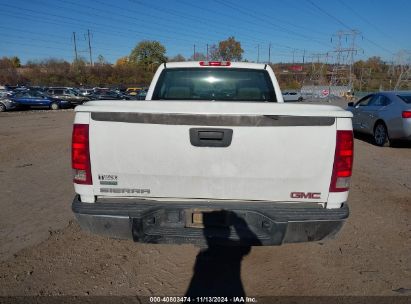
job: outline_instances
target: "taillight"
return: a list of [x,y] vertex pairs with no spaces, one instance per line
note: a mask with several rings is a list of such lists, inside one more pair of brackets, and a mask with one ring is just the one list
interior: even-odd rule
[[200,66],[230,66],[231,64],[231,62],[229,61],[201,61],[199,62]]
[[338,130],[337,132],[335,153],[333,170],[332,175],[330,187],[330,192],[341,192],[348,191],[350,183],[350,178],[352,174],[353,158],[353,132],[345,130]]
[[89,124],[74,124],[73,128],[72,139],[72,166],[74,177],[73,179],[74,183],[91,185],[92,181],[90,160],[89,145]]
[[402,114],[402,118],[411,118],[411,111],[403,111]]

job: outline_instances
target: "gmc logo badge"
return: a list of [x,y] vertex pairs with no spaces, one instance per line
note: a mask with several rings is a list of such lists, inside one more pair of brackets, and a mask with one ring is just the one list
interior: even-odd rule
[[306,192],[291,192],[291,193],[290,197],[292,198],[309,199],[320,199],[321,197],[321,193],[316,193],[310,192],[304,193]]

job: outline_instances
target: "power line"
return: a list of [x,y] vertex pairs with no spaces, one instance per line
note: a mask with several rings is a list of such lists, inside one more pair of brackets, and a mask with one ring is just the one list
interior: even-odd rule
[[[41,12],[29,9],[12,6],[8,4],[3,4],[3,6],[6,6],[20,11],[19,14],[21,14],[21,10],[22,10],[41,15],[42,21],[41,19],[42,22],[44,18],[50,18],[48,16],[50,16],[56,17],[60,19],[67,19],[72,20],[76,22],[80,22],[80,26],[84,26],[94,25],[100,28],[108,28],[113,29],[117,28],[121,31],[116,33],[122,33],[125,31],[132,33],[136,33],[144,35],[145,35],[149,34],[147,32],[137,31],[133,31],[129,29],[125,29],[117,26],[107,26],[106,24],[93,22],[86,22],[82,19],[79,19],[48,13],[47,17],[45,17],[43,12]],[[182,38],[174,37],[162,35],[157,35],[158,37],[162,37],[166,39],[174,41],[177,40],[189,42],[191,42],[192,41]],[[62,22],[69,24],[68,22],[64,21]],[[78,24],[74,24],[74,25],[79,26]],[[123,36],[126,37],[131,38],[128,36]],[[109,31],[112,32],[114,31]]]
[[[182,18],[188,20],[193,20],[191,21],[195,23],[193,24],[198,24],[200,20],[201,21],[205,24],[207,24],[213,28],[212,32],[216,33],[220,33],[222,35],[227,35],[227,33],[226,32],[222,32],[215,29],[216,25],[215,22],[210,22],[210,20],[197,16],[190,15],[185,12],[181,13],[178,11],[168,8],[166,12],[169,15],[173,15],[179,18],[180,19]],[[130,2],[136,4],[156,10],[156,12],[161,11],[159,12],[163,11],[163,8],[155,5],[136,0],[127,0]],[[247,37],[251,40],[258,42],[259,41],[255,39],[255,36],[251,36],[242,34],[242,36]],[[236,30],[237,29],[231,26],[229,27],[230,31]],[[209,27],[208,30],[209,32]]]
[[[10,34],[5,33],[1,36],[10,37],[6,40],[15,39],[19,40],[18,39],[26,41],[43,42],[61,45],[65,45],[70,47],[70,49],[73,45],[72,42],[68,43],[62,42],[61,39],[62,36],[47,34],[47,35],[51,37],[55,37],[59,38],[58,41],[53,40],[49,39],[48,40],[39,38],[33,38],[20,36],[15,34],[12,35]],[[0,26],[0,27],[12,32],[23,32],[22,30],[12,29],[12,28]],[[24,30],[25,33],[30,33],[31,35],[35,35],[44,36],[44,33],[38,33],[31,31]],[[108,51],[112,52],[114,48],[103,48],[99,47],[99,50]],[[51,49],[62,50],[66,50],[61,48],[50,47]],[[45,47],[43,43],[42,45],[38,45],[38,47]],[[112,55],[114,54],[105,52],[105,54]],[[71,37],[70,41],[72,41],[72,35],[71,33]],[[29,44],[34,46],[36,44]],[[78,50],[78,53],[82,52]]]
[[[140,13],[139,11],[133,10],[129,8],[125,9],[124,7],[115,6],[111,4],[110,5],[100,1],[94,0],[98,3],[105,6],[114,8],[133,12]],[[190,19],[196,22],[192,24],[198,25],[199,23],[198,22],[199,18],[194,16],[188,16],[185,14],[177,14],[179,15],[175,15],[181,19]],[[159,19],[157,15],[150,14],[145,11],[143,16],[151,16],[154,18]],[[148,4],[144,3],[137,3],[146,7],[151,8]],[[187,31],[187,27],[185,25],[182,30],[184,31],[184,35],[186,35]],[[164,27],[169,28],[169,24],[165,25],[160,28],[163,32],[164,28]],[[204,36],[204,32],[197,32],[199,36]],[[255,37],[253,36],[248,36],[250,40],[251,39],[255,39]],[[201,19],[207,21],[207,23],[211,25],[208,19]],[[220,33],[225,35],[226,33],[221,32],[217,31],[216,33]],[[156,13],[159,11],[156,7]],[[207,29],[208,33],[209,31],[209,26]],[[234,28],[230,27],[230,31]],[[216,26],[213,22],[212,25]],[[174,25],[177,22],[173,22]],[[194,33],[192,29],[190,29],[193,33]]]
[[[69,18],[69,19],[81,22],[80,24],[66,21],[66,17],[54,14],[48,14],[45,18],[44,14],[36,11],[22,8],[18,8],[10,5],[6,5],[13,9],[19,10],[19,14],[17,15],[10,14],[9,12],[3,13],[4,14],[14,16],[20,18],[23,16],[27,16],[24,18],[33,20],[35,22],[39,22],[43,24],[46,23],[52,24],[60,26],[66,25],[83,26],[83,20],[73,18]],[[121,29],[121,31],[113,31],[116,27],[111,26],[110,29],[105,29],[107,26],[103,24],[91,23],[101,27],[99,27],[102,31],[96,30],[93,31],[99,33],[106,35],[117,37],[121,37],[130,38],[130,36],[123,33],[125,32],[136,33],[136,31],[132,31],[128,29]],[[173,42],[177,40],[182,41],[191,42],[190,40],[182,39],[183,38],[173,37],[175,38],[170,37],[169,39],[163,39],[165,40],[169,40]],[[41,15],[41,19],[34,17],[32,13]],[[59,18],[57,23],[52,17],[48,15]],[[30,11],[30,14],[25,13],[20,10]],[[176,46],[180,46],[182,44],[176,44]],[[142,33],[141,31],[137,33]]]
[[[189,19],[196,23],[197,24],[199,23],[197,22],[202,20],[205,24],[208,24],[214,28],[215,28],[215,22],[211,22],[207,19],[196,16],[190,15],[185,12],[184,13],[180,13],[179,11],[171,9],[167,9],[167,14],[170,14],[176,16],[180,18]],[[148,8],[155,9],[157,13],[159,11],[163,11],[163,8],[152,4],[148,4],[140,1],[138,0],[127,0],[130,2],[135,3]],[[253,36],[250,36],[242,34],[242,36],[247,37],[250,39],[258,43],[262,42],[255,39],[255,32],[253,32]],[[282,27],[279,28],[282,28],[286,33],[291,33],[292,31]],[[237,25],[234,29],[231,25],[229,30],[238,30],[239,27]],[[251,23],[256,25],[260,27],[262,25],[255,23]],[[306,37],[311,41],[313,41],[312,37]],[[261,18],[257,18],[258,21],[261,21]],[[194,5],[190,4],[188,5],[192,6]],[[97,2],[101,3],[100,1]],[[278,27],[277,24],[276,27]],[[298,32],[297,35],[299,35]],[[289,38],[289,36],[286,37]],[[250,23],[249,21],[247,22]],[[221,33],[224,34],[226,33]],[[276,44],[279,45],[281,44]]]
[[[32,49],[35,48],[41,48],[53,50],[61,52],[62,51],[73,54],[72,51],[73,44],[71,42],[70,44],[66,43],[60,43],[52,41],[47,41],[49,42],[69,46],[66,48],[62,48],[51,46],[47,46],[43,44],[30,43],[26,43],[19,41],[17,42],[13,42],[13,45],[25,46],[29,47],[30,53],[32,53]],[[4,34],[4,36],[8,36],[11,38],[7,38],[8,41],[18,39],[22,39],[25,41],[32,41],[37,42],[46,41],[44,40],[35,39],[31,38],[27,38],[19,36],[13,35],[15,36],[10,36],[6,34]],[[120,56],[120,53],[107,53],[105,52],[106,55],[114,56],[116,57]],[[42,55],[50,56],[51,54],[50,53],[46,54],[42,53]],[[77,50],[78,55],[79,54],[83,52],[77,49]],[[71,37],[73,37],[72,33]]]
[[350,29],[350,26],[349,26],[343,22],[339,19],[329,13],[314,3],[310,0],[305,0],[307,1],[313,6],[326,15],[337,22],[338,23],[344,27]]
[[[37,45],[32,43],[13,42],[13,44],[18,45],[31,47],[36,48],[44,48],[49,49],[63,51],[72,53],[70,52],[72,51],[68,47],[67,49],[55,47],[41,45]],[[7,47],[7,45],[2,45],[2,47]],[[11,37],[12,40],[15,37]],[[9,37],[8,40],[10,39]]]
[[[225,18],[232,18],[232,15],[226,14],[221,12],[221,10],[211,9],[207,7],[203,7],[196,5],[191,2],[188,2],[180,0],[179,3],[183,3],[185,5],[190,7],[195,8],[201,11],[207,11],[213,14],[213,16],[215,15],[219,15]],[[276,20],[280,20],[281,24],[286,24],[289,26],[295,27],[300,29],[307,30],[307,28],[303,26],[300,26],[296,24],[291,22],[287,22],[286,20],[281,20],[277,18]],[[259,15],[261,15],[265,16],[271,20],[273,19],[273,16],[271,16],[258,12]],[[322,35],[326,35],[326,33],[317,31],[315,30],[310,30],[310,32],[314,32],[318,33]],[[248,21],[249,20],[243,20],[243,22],[246,22],[252,24],[256,24],[256,23]],[[235,27],[237,28],[240,26],[238,25]],[[243,29],[245,28],[243,27],[239,27]],[[258,20],[261,21],[263,20]],[[262,25],[257,25],[260,26]]]
[[392,36],[389,35],[380,29],[377,25],[372,23],[366,18],[365,14],[360,14],[353,9],[352,7],[342,0],[338,0],[339,2],[354,14],[359,17],[359,20],[364,22],[371,26],[372,29],[380,34],[381,35],[386,37],[384,38],[392,39]]
[[[213,0],[216,2],[231,9],[232,10],[237,11],[246,16],[249,18],[252,18],[256,20],[261,21],[261,17],[259,14],[255,14],[248,10],[243,9],[237,4],[232,4],[225,1],[217,0]],[[320,44],[323,45],[323,43],[317,40],[300,33],[290,30],[289,29],[279,25],[272,23],[271,20],[266,20],[267,23],[271,24],[271,26],[275,27],[286,33],[297,36],[302,37]]]
[[[198,24],[199,16],[188,15],[185,13],[181,14],[177,11],[173,10],[173,14],[181,19],[181,18],[196,21],[195,25]],[[123,10],[140,13],[140,11],[133,10],[129,8],[125,9],[124,7],[117,6],[109,4],[96,0],[95,2],[108,7],[115,8],[119,10]],[[160,8],[157,6],[150,5],[146,3],[141,3],[143,2],[129,0],[130,2],[145,6],[145,7],[152,8],[156,9],[156,14]],[[187,29],[188,28],[184,27],[184,35],[193,37],[204,36],[202,32],[195,32],[191,29],[191,33],[198,33],[194,35],[187,34]],[[127,15],[117,13],[116,15],[135,20],[141,20],[134,17],[131,17]],[[83,6],[84,7],[89,8],[95,11],[100,11],[106,13],[106,11],[96,8],[89,6]],[[200,18],[200,20],[204,20],[209,24],[215,26],[215,22],[209,22],[209,19]],[[158,15],[151,15],[145,11],[143,16],[150,16],[154,17],[158,19]],[[167,25],[164,27],[159,27],[162,31],[166,31],[171,26]],[[248,36],[242,35],[254,41],[261,42],[255,39],[255,36]],[[59,1],[68,4],[75,5],[77,4],[66,0]],[[84,15],[86,13],[76,10],[72,10]],[[213,32],[225,34],[224,32],[213,31]],[[104,16],[93,14],[94,16],[98,16],[102,17]],[[153,23],[150,23],[151,28],[153,25]],[[167,13],[170,13],[170,10],[167,10]],[[173,35],[176,31],[172,31]],[[88,12],[86,15],[90,15]],[[174,24],[177,22],[173,22],[173,26]],[[232,29],[230,26],[230,30]],[[238,26],[235,27],[238,28]],[[252,33],[255,34],[255,32]]]
[[[8,40],[11,38],[12,39],[21,39],[27,41],[27,40],[31,41],[40,42],[44,42],[56,44],[61,45],[66,45],[71,47],[72,45],[71,43],[57,42],[52,40],[48,40],[44,39],[36,38],[25,37],[17,35],[13,35],[5,33],[1,35],[4,37],[10,37],[6,39]],[[0,28],[3,28],[1,25]],[[32,33],[34,32],[29,32]]]
[[[58,15],[52,14],[48,14],[54,16],[61,18],[65,18],[66,17]],[[74,4],[72,2],[68,1],[60,1],[62,2],[70,4]],[[84,14],[86,13],[76,10],[72,10],[79,13],[80,14]],[[103,16],[95,14],[92,15],[104,18],[103,17]],[[78,19],[72,18],[68,18],[72,20],[78,21]],[[53,5],[55,6],[63,9],[63,7],[57,5]],[[120,16],[128,17],[129,16],[119,14],[121,15]],[[175,40],[182,40],[184,39],[180,39],[176,38]],[[97,1],[98,2],[102,4],[104,4],[103,2]],[[89,16],[89,12],[85,15]],[[94,8],[87,6],[91,9],[93,9]],[[112,6],[111,4],[111,7],[115,7],[117,6]],[[185,33],[185,36],[187,36],[187,33]],[[281,43],[276,45],[280,45],[281,47]],[[103,11],[99,9],[98,9],[96,10]],[[100,24],[94,23],[95,24],[99,25]],[[244,45],[245,45],[245,43],[241,43]],[[142,33],[141,31],[138,33]],[[287,47],[289,46],[285,46],[283,47]],[[188,40],[184,40],[187,41],[188,43]],[[124,22],[125,21],[121,22],[124,23]],[[134,19],[136,18],[131,18]],[[129,23],[131,24],[130,21]],[[166,37],[168,36],[163,36]],[[65,7],[64,9],[66,9]],[[105,12],[104,10],[103,12]],[[178,16],[180,16],[179,14]],[[194,35],[193,37],[195,37]],[[200,35],[201,37],[201,34]]]
[[[0,29],[1,28],[5,29],[9,31],[14,31],[27,33],[37,35],[44,36],[43,34],[39,33],[38,33],[24,29],[25,30],[20,29],[16,29],[9,27],[5,27],[7,26],[0,25]],[[63,37],[60,35],[47,34],[48,37],[54,37],[60,39]],[[50,40],[36,39],[38,41],[43,41],[47,42]],[[8,34],[4,32],[0,35],[6,35]],[[28,37],[23,37],[21,38],[25,39]],[[13,37],[15,37],[15,35],[10,35]]]
[[[173,27],[179,30],[184,31],[184,36],[190,36],[197,39],[200,36],[202,36],[202,33],[194,31],[190,29],[191,33],[187,33],[187,28],[185,27],[184,29],[175,27],[175,22],[172,27],[169,23],[165,26],[156,26],[157,24],[161,24],[161,22],[154,23],[150,23],[149,27],[154,29],[155,28],[164,32],[168,32],[176,35],[176,30],[172,30]],[[99,11],[110,15],[110,19],[115,20],[121,21],[122,23],[126,23],[136,25],[135,21],[139,21],[142,20],[135,17],[123,14],[116,12],[116,16],[122,17],[123,19],[117,19],[113,17],[111,13],[101,9],[89,6],[83,4],[82,7],[87,8],[94,11]],[[90,16],[90,12],[85,12],[77,10],[71,8],[69,9],[79,14]],[[103,5],[111,7],[118,9],[125,9],[120,7],[106,4],[99,1],[95,1]],[[71,5],[77,6],[79,4],[68,1],[60,0],[59,2],[65,3]],[[100,15],[94,13],[93,16],[103,18],[107,17]],[[145,12],[144,15],[148,16],[157,17],[157,16],[148,14],[150,13]],[[128,19],[133,20],[133,22],[125,21],[124,22],[124,18]],[[64,8],[62,7],[54,4],[54,6]],[[144,27],[147,28],[147,24],[144,24]]]
[[[137,33],[143,35],[153,35],[148,31],[135,31],[129,30],[129,27],[126,29],[119,27],[108,26],[105,24],[94,22],[90,22],[84,19],[73,18],[62,16],[58,14],[48,13],[46,17],[44,17],[43,11],[42,13],[31,10],[14,6],[6,5],[15,9],[19,11],[19,15],[21,15],[23,10],[36,13],[43,16],[41,20],[37,20],[40,22],[48,22],[44,20],[47,16],[54,16],[59,19],[59,23],[53,23],[58,25],[65,24],[74,24],[77,26],[85,26],[89,27],[90,23],[94,25],[100,30],[93,29],[93,32],[100,33],[111,37],[115,36],[131,38],[129,35],[124,35],[124,32],[133,33]],[[258,22],[269,23],[273,27],[284,33],[287,33],[293,35],[292,33],[297,33],[298,36],[306,37],[311,40],[313,38],[299,32],[295,32],[286,28],[280,26],[274,22],[265,22],[266,18],[268,19],[268,15],[262,13],[263,18],[257,18],[257,14],[252,12],[252,13],[247,15],[253,20],[257,20]],[[174,42],[176,40],[183,41],[187,42],[185,48],[190,50],[190,46],[194,41],[189,39],[179,38],[178,35],[168,36],[160,35],[166,37],[168,41],[173,41],[171,45],[180,46],[182,45]],[[128,0],[133,3],[138,3],[146,7],[157,9],[159,6],[151,6],[145,3],[141,4],[142,1],[136,1]],[[348,28],[348,25],[344,23],[341,19],[336,18],[331,14],[328,13],[327,16],[335,19],[346,27]],[[229,7],[233,6],[232,2],[223,2],[220,0],[216,0],[216,2]],[[175,15],[183,18],[182,16],[186,16],[187,15],[178,10],[173,10]],[[268,44],[266,41],[265,45],[258,40],[254,39],[253,41],[258,41],[258,44],[263,47],[263,53],[264,53]],[[86,9],[81,15],[96,16],[102,17],[103,15],[94,14],[90,14]],[[246,13],[246,9],[236,6],[237,10],[232,9],[235,11],[242,12],[242,15]],[[91,50],[91,40],[89,36],[89,45],[88,50],[90,58],[90,62],[92,61]],[[125,14],[116,14],[116,16],[123,16],[133,20],[139,20],[136,18],[132,17]],[[272,43],[291,50],[295,48],[288,45]],[[365,38],[364,40],[381,48],[378,44],[371,40]],[[319,6],[310,0],[306,0],[312,5],[314,5],[314,8],[318,10]],[[271,49],[271,42],[268,48],[269,52],[269,61],[271,61],[271,55],[272,47]],[[197,21],[199,16],[190,15],[188,19],[194,20],[194,17]],[[67,0],[62,0],[63,3],[68,3],[72,5],[76,5],[75,3]],[[95,49],[98,44],[98,41],[95,43],[93,38],[93,49]],[[77,51],[78,53],[82,52],[81,47],[82,42],[79,40],[80,47]],[[81,24],[81,25],[65,21],[68,20],[72,20]],[[200,20],[206,20],[209,25],[211,20],[205,18],[201,18]],[[93,8],[96,10],[109,14],[107,11],[99,9]],[[120,24],[126,23],[136,25],[136,22],[124,22],[124,21]],[[255,54],[255,44],[253,44],[254,48],[251,52]],[[323,14],[327,13],[324,9],[320,10]],[[305,50],[301,49],[297,49],[304,54]],[[242,45],[252,45],[249,43],[244,43],[243,41]],[[129,10],[122,7],[117,6],[118,8],[122,8],[124,10]],[[57,6],[55,7],[65,8],[65,6]],[[190,33],[186,33],[187,36],[194,32],[191,31]],[[253,24],[258,24],[255,22],[247,22]],[[196,38],[201,39],[195,35],[191,35]],[[120,31],[112,31],[117,28]],[[106,4],[106,6],[117,7]],[[86,7],[92,8],[94,7],[88,6],[83,6]],[[185,5],[194,5],[185,3]],[[222,15],[229,16],[226,14],[219,14]],[[120,20],[118,17],[114,20]],[[167,30],[167,28],[161,27],[163,29]],[[54,20],[50,18],[46,20]],[[55,43],[51,41],[47,41],[47,42]],[[294,52],[298,52],[296,48]],[[147,12],[142,15],[147,15]],[[118,34],[123,33],[123,36]],[[197,44],[196,40],[196,44],[201,46],[201,44]],[[80,15],[80,11],[76,10],[78,11]],[[107,31],[104,29],[109,29]],[[303,58],[305,57],[303,54]]]
[[[65,21],[64,19],[75,20],[73,21],[83,23],[84,19],[71,18],[55,14],[50,13],[46,16],[50,19],[47,20],[55,20],[48,17],[53,16],[57,18],[59,18],[59,23],[62,23],[62,19],[64,24],[73,24],[75,23]],[[116,36],[121,36],[117,34],[122,33],[118,31],[114,33],[113,32],[113,27],[110,27],[111,31],[102,31],[99,33],[105,34],[112,33]],[[15,7],[10,6],[8,6],[19,10],[19,14],[21,14],[21,10],[24,10],[40,14],[40,12],[37,12],[33,10],[23,9]],[[170,38],[169,40],[178,40],[185,41],[189,42],[189,40],[175,37]],[[129,32],[144,34],[148,32],[137,31],[134,31],[126,30]],[[92,24],[94,24],[100,27],[101,28],[105,28],[103,24],[93,22]],[[282,46],[286,48],[290,48],[290,46],[280,44],[276,44],[279,46]],[[73,4],[72,2],[66,1],[61,1],[64,2]],[[129,36],[121,35],[122,37],[126,37],[129,38]],[[44,17],[42,15],[42,22],[44,21]],[[100,31],[94,30],[95,32],[99,32]],[[85,13],[83,12],[78,12],[83,14]],[[98,16],[95,14],[93,14],[93,16]],[[241,44],[246,45],[244,42]],[[90,15],[88,12],[86,15]],[[28,16],[32,17],[32,14]],[[162,37],[167,37],[168,39],[168,36],[164,36]],[[114,27],[114,29],[117,28],[119,27]],[[62,8],[61,5],[60,8]]]
[[[62,24],[79,26],[79,24],[71,22],[66,21],[64,16],[53,14],[48,14],[47,17],[42,16],[41,23],[45,23],[56,24],[62,27]],[[119,27],[110,27],[110,30],[105,30],[106,26],[104,25],[100,27],[103,31],[94,30],[94,32],[100,33],[105,35],[110,34],[114,36],[126,37],[129,38],[129,36],[124,34],[124,31],[135,33],[135,31],[128,30],[116,31],[112,30]],[[39,14],[44,15],[41,13],[33,10],[23,9],[19,9],[19,13],[20,17],[26,15],[28,19],[32,19],[36,21],[41,21],[33,17],[33,14],[28,15],[20,10],[25,10],[31,13]],[[179,38],[175,37],[177,38],[169,39],[174,41],[176,40],[187,41],[191,41],[184,39]],[[75,18],[68,18],[77,22],[85,23],[83,21]],[[289,46],[284,45],[280,44],[276,44],[285,48],[289,48]],[[58,22],[52,22],[56,20],[52,18],[54,17],[58,18]],[[103,24],[98,23],[91,23],[99,26]],[[16,7],[8,6],[14,9],[18,9]],[[247,45],[246,43],[242,43],[243,45]],[[138,33],[142,33],[140,30]]]
[[[308,2],[314,7],[341,25],[347,29],[351,30],[352,28],[348,25],[342,21],[338,18],[329,13],[322,8],[317,5],[312,1],[310,0],[305,0]],[[389,50],[375,42],[363,36],[363,39],[372,44],[387,52],[391,54],[393,54],[393,52]]]

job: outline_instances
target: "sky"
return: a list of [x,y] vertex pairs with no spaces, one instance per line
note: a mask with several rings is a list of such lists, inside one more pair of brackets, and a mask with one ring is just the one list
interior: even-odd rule
[[[0,56],[18,56],[23,64],[30,60],[40,60],[48,58],[64,59],[71,62],[75,57],[73,32],[75,32],[78,55],[88,60],[89,53],[87,33],[90,31],[92,55],[94,62],[100,54],[109,62],[114,63],[120,57],[128,55],[140,40],[155,40],[161,42],[166,48],[169,58],[181,53],[186,58],[192,56],[195,47],[197,52],[206,53],[207,45],[217,44],[231,36],[240,41],[244,51],[243,58],[251,61],[268,62],[270,48],[270,62],[309,62],[318,60],[332,62],[337,60],[336,49],[355,49],[355,61],[377,55],[386,61],[392,61],[400,50],[411,50],[411,1],[407,0],[265,0],[115,0],[0,0],[1,11],[0,26]],[[343,52],[341,56],[347,56],[348,52]]]

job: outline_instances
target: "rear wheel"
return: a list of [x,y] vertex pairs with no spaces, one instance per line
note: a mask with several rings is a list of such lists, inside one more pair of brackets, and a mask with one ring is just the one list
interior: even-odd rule
[[303,100],[302,96],[301,98],[300,96],[298,99],[298,102],[302,102]]
[[53,110],[58,110],[60,107],[58,103],[54,102],[50,105],[50,109]]
[[378,146],[389,146],[390,142],[389,144],[388,132],[386,127],[384,123],[380,122],[379,122],[375,125],[373,137],[374,137],[374,143]]
[[5,112],[6,110],[6,106],[2,103],[0,103],[0,112]]

